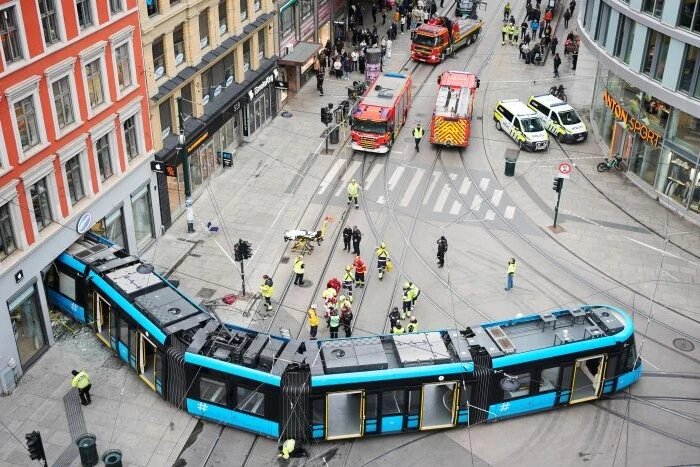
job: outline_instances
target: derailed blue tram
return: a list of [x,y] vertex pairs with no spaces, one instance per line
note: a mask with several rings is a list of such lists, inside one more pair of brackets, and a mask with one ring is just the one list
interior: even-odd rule
[[88,234],[58,258],[45,278],[50,303],[93,329],[99,339],[130,366],[143,381],[166,400],[196,416],[273,438],[320,439],[332,440],[384,434],[465,426],[588,401],[626,388],[639,378],[643,367],[636,354],[633,322],[625,312],[611,306],[595,305],[489,323],[463,329],[314,341],[291,340],[221,323],[140,260],[102,238]]

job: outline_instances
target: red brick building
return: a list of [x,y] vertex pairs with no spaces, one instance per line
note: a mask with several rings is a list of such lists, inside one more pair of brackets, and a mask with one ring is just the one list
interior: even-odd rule
[[[52,261],[89,227],[135,253],[149,245],[160,230],[160,218],[150,162],[153,153],[137,0],[0,0],[0,251],[0,372],[12,358],[25,370],[52,341],[43,281]],[[66,295],[76,294],[76,290],[67,290]]]

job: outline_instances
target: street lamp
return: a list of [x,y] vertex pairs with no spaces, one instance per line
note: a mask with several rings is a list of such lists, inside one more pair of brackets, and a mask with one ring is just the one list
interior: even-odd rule
[[191,190],[190,171],[186,144],[182,106],[182,97],[176,98],[178,115],[179,129],[178,141],[180,148],[180,157],[182,162],[185,193],[185,201],[187,225],[187,229],[188,233],[194,233],[194,217],[192,205]]

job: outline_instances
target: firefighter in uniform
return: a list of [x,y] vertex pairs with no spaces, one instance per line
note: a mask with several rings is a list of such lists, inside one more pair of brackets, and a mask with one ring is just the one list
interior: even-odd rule
[[388,252],[386,248],[385,243],[381,243],[375,250],[377,257],[377,262],[378,276],[379,280],[382,280],[384,272],[386,269],[388,258],[389,257]]
[[353,272],[353,267],[349,264],[345,269],[342,282],[342,289],[347,291],[347,295],[352,296],[355,279]]
[[359,209],[358,201],[360,189],[359,185],[355,179],[352,179],[347,188],[348,196],[348,207],[354,200],[355,208]]
[[402,301],[403,305],[401,315],[401,319],[405,319],[407,316],[411,317],[412,299],[412,295],[410,287],[407,282],[403,288]]
[[295,260],[293,267],[293,271],[295,275],[294,281],[294,285],[303,285],[304,283],[303,279],[304,273],[304,267],[303,256],[298,256]]
[[273,308],[272,305],[271,300],[274,290],[273,286],[273,282],[269,275],[265,274],[263,277],[264,282],[260,287],[260,291],[263,298],[264,298],[266,310],[270,312]]
[[355,287],[364,287],[365,283],[365,274],[367,270],[367,266],[360,256],[356,256],[353,262],[353,266],[355,269]]
[[313,303],[307,313],[309,319],[310,333],[310,340],[316,340],[317,333],[319,321],[317,314],[317,305]]
[[419,146],[422,136],[423,138],[424,131],[420,123],[417,123],[417,124],[413,131],[413,136],[415,140],[415,148],[418,153],[419,151]]
[[411,333],[418,332],[418,324],[416,316],[412,316],[409,321],[409,323],[406,328],[406,332]]

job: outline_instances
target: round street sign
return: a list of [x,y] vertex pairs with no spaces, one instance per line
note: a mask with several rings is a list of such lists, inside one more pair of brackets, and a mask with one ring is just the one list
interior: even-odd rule
[[558,170],[560,177],[564,178],[568,178],[570,173],[572,172],[572,168],[571,164],[564,162],[559,164],[558,169]]

